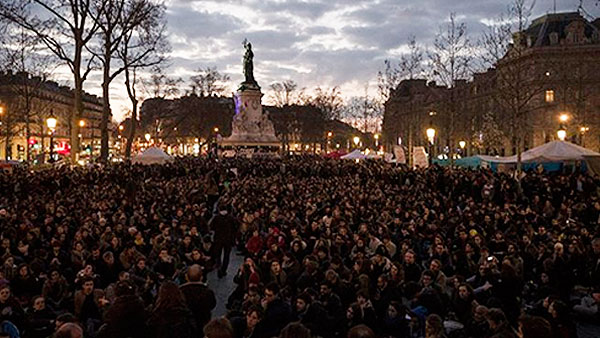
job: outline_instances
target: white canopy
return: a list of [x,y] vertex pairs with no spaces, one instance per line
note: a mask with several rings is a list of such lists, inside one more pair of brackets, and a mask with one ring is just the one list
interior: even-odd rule
[[[552,141],[522,153],[521,158],[521,163],[541,163],[552,162],[575,161],[580,161],[590,157],[595,157],[600,156],[600,153],[598,153],[566,141]],[[517,156],[515,155],[507,157],[499,157],[478,155],[478,156],[482,161],[497,163],[517,163]]]
[[365,159],[366,157],[365,155],[360,152],[361,151],[357,149],[343,156],[341,156],[341,159],[355,160],[358,159]]
[[163,164],[167,162],[174,160],[170,155],[166,154],[162,149],[156,147],[152,147],[147,149],[143,152],[135,156],[132,160],[133,163],[137,163],[146,165],[147,164]]

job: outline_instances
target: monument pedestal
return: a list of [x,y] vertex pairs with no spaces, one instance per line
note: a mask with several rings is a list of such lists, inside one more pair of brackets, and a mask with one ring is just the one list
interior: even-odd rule
[[242,83],[239,90],[234,96],[235,104],[235,113],[232,123],[232,135],[224,139],[220,142],[220,146],[226,150],[234,150],[242,148],[249,149],[255,149],[251,152],[270,153],[276,153],[280,150],[281,144],[275,134],[273,124],[265,112],[263,112],[261,102],[262,94],[257,84],[253,83]]

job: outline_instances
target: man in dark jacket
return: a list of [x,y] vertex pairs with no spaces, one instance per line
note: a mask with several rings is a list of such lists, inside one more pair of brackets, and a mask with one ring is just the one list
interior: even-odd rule
[[262,302],[263,307],[265,310],[264,318],[261,322],[261,331],[265,337],[269,337],[278,336],[280,332],[291,320],[291,306],[279,297],[279,293],[280,289],[277,283],[271,282],[265,287],[264,298]]
[[211,320],[211,311],[216,307],[216,299],[214,293],[206,284],[202,283],[202,269],[199,265],[195,264],[188,268],[186,275],[187,282],[179,287],[184,296],[189,309],[191,310],[196,321],[196,327],[200,330]]
[[235,237],[238,229],[238,223],[235,218],[228,214],[227,205],[220,205],[218,214],[212,218],[209,224],[210,229],[214,232],[214,255],[216,263],[219,268],[218,274],[219,278],[225,276],[229,262],[230,253],[235,241]]

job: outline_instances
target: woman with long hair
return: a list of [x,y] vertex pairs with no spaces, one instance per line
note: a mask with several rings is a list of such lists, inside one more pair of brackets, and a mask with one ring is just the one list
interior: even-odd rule
[[194,331],[192,315],[186,304],[183,294],[175,283],[168,281],[162,284],[159,289],[158,296],[153,309],[147,323],[151,337],[159,338],[176,337],[184,338],[191,337]]

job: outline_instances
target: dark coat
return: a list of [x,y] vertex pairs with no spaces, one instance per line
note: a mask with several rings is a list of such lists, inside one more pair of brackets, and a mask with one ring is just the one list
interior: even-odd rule
[[145,337],[147,333],[145,321],[147,316],[142,299],[135,295],[124,295],[116,298],[114,302],[108,309],[104,316],[104,321],[106,324],[99,335],[100,338],[108,337],[121,338],[131,337],[132,338]]
[[236,219],[228,214],[225,215],[217,214],[211,220],[209,225],[211,230],[214,231],[214,244],[233,245],[238,229],[238,223]]
[[146,323],[148,327],[148,333],[147,337],[160,338],[169,338],[173,337],[184,338],[191,338],[195,329],[193,325],[193,318],[192,314],[187,307],[177,307],[162,311],[153,311]]
[[216,300],[214,292],[205,284],[200,282],[191,282],[181,285],[180,288],[186,301],[186,302],[194,317],[196,322],[196,327],[200,332],[206,324],[211,320],[211,311],[216,307]]
[[265,313],[264,317],[260,324],[260,331],[267,337],[278,336],[281,330],[290,322],[291,318],[291,308],[289,304],[279,298],[276,298],[268,304]]
[[56,318],[56,314],[47,307],[40,311],[31,311],[27,316],[27,324],[24,336],[32,338],[45,338],[50,336],[54,332],[55,328],[54,321]]

